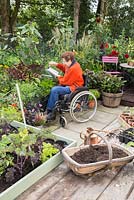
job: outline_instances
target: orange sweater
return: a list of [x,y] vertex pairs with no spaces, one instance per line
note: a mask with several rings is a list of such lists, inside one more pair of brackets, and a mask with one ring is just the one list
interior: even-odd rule
[[84,82],[82,74],[83,74],[82,70],[79,63],[75,62],[71,67],[69,67],[64,64],[59,63],[57,66],[57,68],[58,68],[62,71],[64,72],[64,76],[59,76],[58,78],[60,86],[61,85],[69,86],[71,91],[73,91],[78,87],[83,86]]

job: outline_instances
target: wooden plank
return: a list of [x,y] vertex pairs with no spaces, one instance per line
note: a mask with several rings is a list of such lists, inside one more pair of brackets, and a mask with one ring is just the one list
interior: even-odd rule
[[133,185],[134,175],[134,168],[131,162],[130,164],[126,165],[116,177],[111,183],[99,197],[99,198],[96,199],[99,200],[117,200],[121,199],[122,200],[126,200],[127,194],[128,196],[132,183]]
[[127,196],[129,197],[125,200],[134,200],[134,188],[133,190],[130,195],[131,196]]
[[31,187],[19,196],[16,200],[39,200],[40,196],[42,196],[44,192],[46,192],[57,183],[67,174],[69,170],[66,165],[67,164],[63,163],[61,165],[56,168],[46,176],[38,181],[38,182]]
[[80,188],[81,185],[83,185],[85,180],[82,178],[74,175],[73,172],[70,171],[68,174],[53,187],[41,197],[40,200],[63,200],[67,199],[69,200],[71,195],[79,188]]
[[119,170],[119,169],[115,171],[107,171],[100,173],[88,178],[88,176],[85,178],[78,176],[77,176],[72,172],[68,173],[62,180],[53,187],[52,186],[51,190],[45,193],[44,194],[40,199],[41,200],[65,200],[95,200],[104,190],[109,184],[111,181],[117,174]]

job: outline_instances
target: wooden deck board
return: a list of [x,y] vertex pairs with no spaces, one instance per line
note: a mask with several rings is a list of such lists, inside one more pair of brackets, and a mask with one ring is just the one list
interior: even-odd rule
[[[133,184],[134,178],[134,168],[131,162],[130,164],[126,165],[121,171],[115,178],[102,194],[98,199],[99,200],[117,200],[121,199],[122,200],[126,200],[127,194],[128,194],[132,184]],[[134,200],[134,197],[133,198]]]
[[41,179],[27,190],[19,196],[16,200],[39,200],[41,196],[57,183],[69,172],[69,170],[65,163],[63,163],[60,165],[51,172],[48,175]]
[[115,170],[108,170],[97,173],[90,177],[86,176],[85,177],[85,178],[78,176],[75,175],[72,171],[68,169],[65,163],[62,163],[62,164],[50,173],[45,177],[40,180],[39,182],[34,185],[28,190],[18,197],[17,200],[53,200],[109,200],[126,200],[127,194],[128,196],[128,200],[134,200],[134,189],[132,188],[131,187],[134,181],[134,168],[132,164],[133,163],[131,163],[127,165],[123,168],[121,169],[119,168]]
[[103,192],[108,186],[111,182],[117,175],[120,170],[121,169],[117,169],[114,171],[110,171],[110,170],[103,172],[102,170],[102,172],[97,174],[90,179],[87,184],[81,186],[80,191],[76,191],[72,196],[70,199],[71,200],[96,200]]
[[110,183],[112,180],[117,174],[119,170],[119,169],[115,171],[108,171],[102,172],[93,176],[89,178],[85,178],[78,176],[74,175],[73,172],[69,171],[71,172],[65,176],[62,180],[53,187],[52,186],[51,190],[45,193],[44,194],[40,199],[41,200],[56,200],[80,200],[95,200],[105,189]]
[[133,189],[130,195],[131,196],[128,196],[127,200],[134,200],[134,189]]

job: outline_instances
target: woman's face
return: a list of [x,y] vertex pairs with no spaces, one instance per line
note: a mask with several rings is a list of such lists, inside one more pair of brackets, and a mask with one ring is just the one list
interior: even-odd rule
[[62,63],[68,66],[69,67],[71,65],[72,61],[71,60],[67,61],[63,58],[62,61]]

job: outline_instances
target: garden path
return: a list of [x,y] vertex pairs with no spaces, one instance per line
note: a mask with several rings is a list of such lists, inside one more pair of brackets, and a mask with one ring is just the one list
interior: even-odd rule
[[[133,163],[130,163],[123,167],[117,169],[111,170],[102,171],[98,173],[96,173],[92,176],[87,176],[83,177],[77,176],[67,167],[65,163],[64,162],[46,176],[44,177],[30,188],[20,195],[16,200],[120,200],[134,200],[134,170]],[[119,128],[120,126],[118,119],[119,114],[125,109],[122,105],[117,108],[106,108],[99,104],[96,114],[93,119],[86,123],[82,124],[75,123],[73,122],[69,122],[68,129],[60,128],[59,127],[55,130],[53,132],[59,135],[63,135],[70,138],[77,140],[77,144],[79,145],[83,142],[80,138],[79,135],[81,131],[85,131],[87,127],[91,127],[97,129],[110,130]]]

